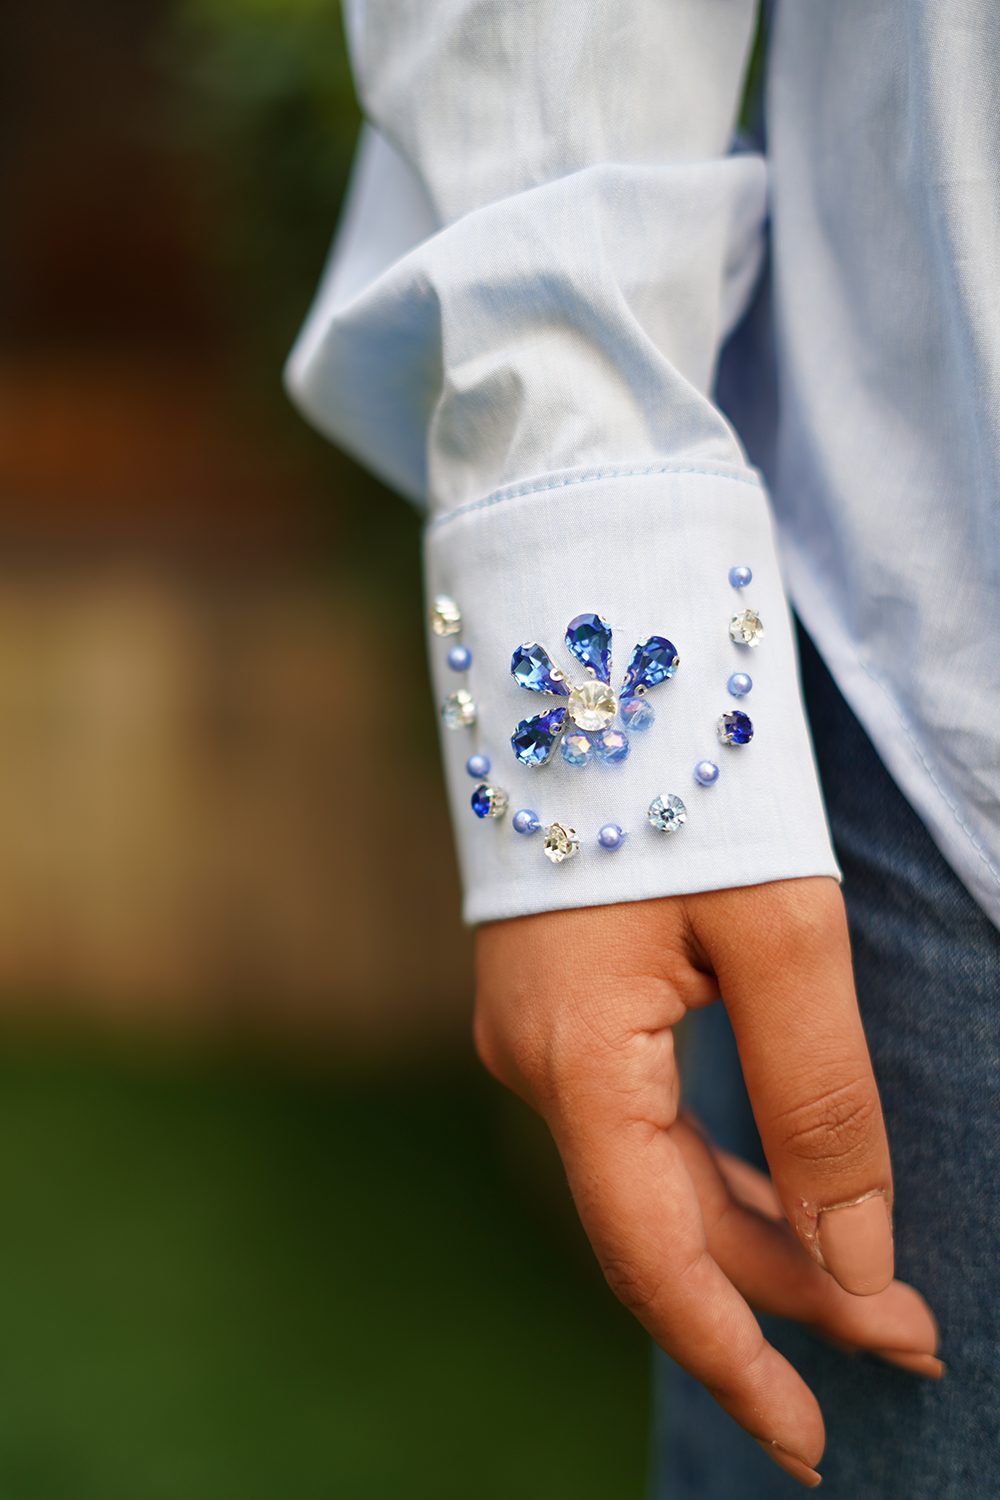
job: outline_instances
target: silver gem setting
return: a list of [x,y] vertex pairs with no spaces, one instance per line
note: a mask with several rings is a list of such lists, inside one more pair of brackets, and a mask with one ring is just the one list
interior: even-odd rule
[[559,864],[573,857],[579,852],[580,846],[575,830],[559,822],[554,822],[545,829],[543,849],[546,856],[552,863]]
[[653,828],[660,832],[671,834],[679,831],[687,819],[687,810],[681,799],[673,794],[657,796],[650,805],[647,814],[648,819]]
[[730,637],[734,643],[754,648],[760,644],[764,636],[764,627],[760,617],[755,610],[747,609],[738,613],[732,617],[729,628]]

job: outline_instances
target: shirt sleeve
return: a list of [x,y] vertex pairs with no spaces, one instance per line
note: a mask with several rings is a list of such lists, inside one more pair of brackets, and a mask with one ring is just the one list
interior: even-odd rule
[[446,599],[428,639],[469,921],[820,874],[836,874],[798,688],[794,647],[766,494],[736,435],[710,398],[720,346],[743,312],[761,265],[767,175],[761,156],[727,154],[754,20],[752,0],[546,0],[358,0],[348,15],[355,72],[369,123],[332,260],[288,365],[288,387],[309,419],[428,511],[426,562],[429,601]]

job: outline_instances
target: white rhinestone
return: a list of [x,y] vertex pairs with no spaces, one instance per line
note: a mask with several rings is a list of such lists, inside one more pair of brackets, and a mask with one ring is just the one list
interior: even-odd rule
[[492,786],[489,789],[489,818],[498,819],[503,817],[509,805],[509,798],[505,789]]
[[764,635],[764,628],[760,618],[756,611],[747,609],[733,616],[729,628],[730,636],[734,643],[755,647],[759,645]]
[[437,595],[434,600],[429,616],[431,627],[435,634],[442,637],[458,634],[462,627],[462,616],[459,607],[451,596]]
[[574,829],[556,822],[546,828],[543,847],[546,856],[552,863],[560,863],[576,855],[579,851],[580,845]]
[[600,732],[613,722],[618,710],[617,698],[607,684],[594,680],[589,680],[571,690],[567,705],[569,714],[579,729],[589,732]]
[[681,799],[671,793],[665,796],[658,796],[650,805],[647,816],[653,827],[659,831],[666,833],[676,833],[687,820],[687,810]]
[[447,698],[442,706],[441,713],[446,727],[451,730],[458,730],[474,725],[477,717],[477,707],[471,695],[466,690],[460,690]]

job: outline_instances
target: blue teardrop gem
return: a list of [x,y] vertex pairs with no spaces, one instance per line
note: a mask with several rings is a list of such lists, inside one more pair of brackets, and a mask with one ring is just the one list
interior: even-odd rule
[[549,713],[535,716],[520,722],[511,737],[511,744],[517,759],[526,766],[533,767],[545,764],[551,755],[562,729],[566,714],[566,709],[558,708]]
[[519,646],[512,656],[511,673],[521,686],[536,692],[545,692],[567,696],[570,690],[565,681],[552,675],[557,670],[544,647],[532,642]]
[[610,625],[595,613],[577,615],[568,625],[565,638],[568,649],[579,662],[593,670],[599,680],[606,682],[610,680],[612,634]]
[[649,689],[673,676],[679,663],[674,645],[666,638],[653,636],[635,646],[622,686],[621,697],[633,696],[639,688]]

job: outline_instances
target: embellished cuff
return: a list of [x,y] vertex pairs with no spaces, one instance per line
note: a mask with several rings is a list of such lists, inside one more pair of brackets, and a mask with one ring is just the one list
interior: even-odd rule
[[751,470],[723,470],[670,469],[640,474],[585,474],[504,491],[434,520],[427,534],[430,648],[452,810],[465,888],[465,917],[471,924],[547,910],[634,900],[818,874],[837,876],[800,696],[793,639],[765,494]]

